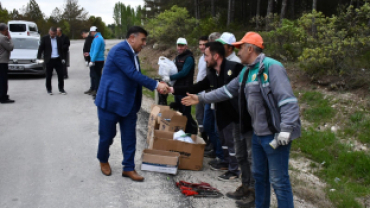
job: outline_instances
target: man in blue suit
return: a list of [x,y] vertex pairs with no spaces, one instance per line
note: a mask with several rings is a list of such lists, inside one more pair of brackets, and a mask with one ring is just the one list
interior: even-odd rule
[[160,92],[166,92],[167,83],[158,82],[141,74],[139,59],[137,55],[146,44],[147,31],[138,26],[132,26],[127,33],[126,40],[118,44],[111,49],[108,54],[101,79],[100,85],[97,94],[95,103],[98,109],[99,127],[99,135],[100,137],[97,158],[99,159],[102,173],[107,176],[111,175],[111,170],[108,162],[109,154],[109,148],[116,134],[116,123],[120,124],[122,150],[124,158],[122,163],[123,167],[122,177],[129,177],[135,181],[144,181],[143,177],[136,173],[134,161],[136,146],[136,129],[137,114],[141,107],[142,93],[142,86],[152,90],[156,89]]

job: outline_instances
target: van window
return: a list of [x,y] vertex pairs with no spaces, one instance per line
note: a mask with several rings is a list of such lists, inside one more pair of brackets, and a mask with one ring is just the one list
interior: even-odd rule
[[9,26],[9,30],[12,32],[25,32],[26,30],[26,24],[10,24]]
[[29,30],[33,32],[37,32],[37,26],[34,24],[29,24]]
[[14,49],[22,49],[37,50],[39,45],[39,41],[38,39],[20,38],[12,38],[13,43],[14,45]]

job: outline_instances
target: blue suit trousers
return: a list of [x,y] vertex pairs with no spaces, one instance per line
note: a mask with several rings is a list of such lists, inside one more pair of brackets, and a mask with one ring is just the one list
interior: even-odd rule
[[109,112],[98,107],[99,129],[99,134],[100,138],[99,143],[97,157],[99,161],[104,163],[108,162],[109,154],[109,148],[112,143],[117,131],[116,130],[116,125],[118,122],[120,126],[121,136],[121,144],[123,156],[124,158],[122,163],[124,171],[132,171],[135,169],[135,165],[134,161],[136,148],[136,131],[137,111],[132,110],[127,116],[123,117],[111,112]]

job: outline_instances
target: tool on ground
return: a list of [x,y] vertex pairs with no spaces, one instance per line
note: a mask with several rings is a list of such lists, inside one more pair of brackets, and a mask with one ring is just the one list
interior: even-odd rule
[[179,187],[179,188],[183,194],[187,196],[202,197],[220,197],[224,195],[217,189],[211,186],[210,184],[202,182],[200,183],[191,183],[184,181],[180,181],[176,183],[176,186]]

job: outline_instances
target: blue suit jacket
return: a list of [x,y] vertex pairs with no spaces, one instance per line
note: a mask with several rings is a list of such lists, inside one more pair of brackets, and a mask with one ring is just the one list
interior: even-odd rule
[[142,85],[150,90],[154,90],[158,82],[146,76],[141,74],[141,71],[136,70],[134,56],[134,54],[127,42],[128,41],[123,41],[115,46],[110,50],[106,60],[101,79],[95,102],[96,106],[110,112],[115,113],[123,117],[127,116],[129,113],[133,112],[137,113],[140,109],[142,96]]

